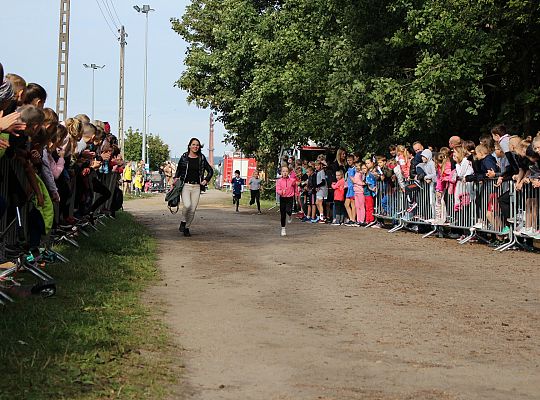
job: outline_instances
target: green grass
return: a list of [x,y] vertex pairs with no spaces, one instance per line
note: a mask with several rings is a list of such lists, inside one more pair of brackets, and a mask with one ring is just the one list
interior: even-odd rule
[[80,240],[81,249],[64,248],[61,253],[72,261],[66,264],[52,264],[46,270],[57,279],[58,292],[54,297],[43,299],[36,297],[17,299],[16,303],[0,309],[0,364],[1,368],[0,399],[159,399],[166,395],[164,387],[173,381],[172,359],[174,352],[169,344],[166,329],[158,322],[149,308],[142,304],[141,296],[144,289],[158,278],[156,267],[156,242],[141,225],[137,224],[129,214],[118,212],[118,219],[109,223],[89,238]]
[[144,198],[150,198],[154,196],[154,194],[150,193],[141,193],[141,195],[136,197],[134,193],[131,194],[128,194],[124,195],[124,200],[126,201]]
[[[240,206],[242,207],[246,207],[253,208],[256,212],[256,204],[255,204],[251,206],[249,205],[250,199],[250,193],[251,192],[247,191],[242,193],[242,196],[240,202]],[[270,200],[262,199],[260,200],[261,206],[261,210],[265,210],[275,206],[275,199]],[[222,191],[230,195],[230,203],[231,207],[234,207],[232,203],[232,192],[228,192]]]

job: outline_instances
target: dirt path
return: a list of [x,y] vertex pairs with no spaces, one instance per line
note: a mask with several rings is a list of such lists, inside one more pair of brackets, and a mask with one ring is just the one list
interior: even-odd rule
[[502,399],[540,399],[540,256],[518,252],[497,253],[481,245],[459,245],[452,240],[426,239],[407,233],[389,234],[385,230],[336,227],[293,223],[288,229],[289,237],[280,238],[277,213],[258,216],[251,210],[234,213],[228,197],[216,191],[204,195],[192,229],[193,237],[185,238],[178,233],[179,216],[171,217],[161,197],[126,203],[126,208],[152,229],[159,241],[164,282],[149,293],[154,302],[164,302],[165,318],[182,353],[185,372],[176,398],[245,400],[362,399]]

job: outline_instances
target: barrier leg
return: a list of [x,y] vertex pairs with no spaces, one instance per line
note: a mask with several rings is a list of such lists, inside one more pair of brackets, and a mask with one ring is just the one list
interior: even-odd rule
[[473,228],[471,228],[470,231],[469,235],[463,239],[458,242],[460,244],[464,244],[471,240],[476,234],[476,230]]
[[8,303],[9,302],[13,303],[15,301],[12,298],[0,290],[0,304],[5,305],[7,300]]
[[437,226],[435,225],[431,231],[423,235],[422,238],[426,238],[436,233],[437,231]]
[[404,228],[405,227],[405,223],[400,218],[399,222],[400,223],[393,228],[388,231],[388,233],[393,233],[398,231]]

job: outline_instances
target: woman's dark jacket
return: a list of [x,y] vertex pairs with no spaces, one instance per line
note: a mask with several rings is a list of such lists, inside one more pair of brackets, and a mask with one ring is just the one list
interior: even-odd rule
[[[200,182],[205,180],[209,183],[213,175],[214,171],[212,166],[210,166],[203,154],[199,154],[199,174]],[[188,151],[181,156],[176,171],[175,178],[179,178],[185,181],[189,162]],[[207,189],[201,185],[201,191]],[[208,175],[204,176],[205,172]]]

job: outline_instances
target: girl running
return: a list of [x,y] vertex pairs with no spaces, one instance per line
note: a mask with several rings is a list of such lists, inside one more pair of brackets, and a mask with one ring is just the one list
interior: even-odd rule
[[296,178],[290,177],[289,174],[289,169],[287,166],[283,166],[281,170],[281,177],[276,182],[276,192],[279,197],[280,201],[281,227],[281,236],[286,236],[286,222],[291,223],[292,221],[292,212],[293,202],[296,190]]

